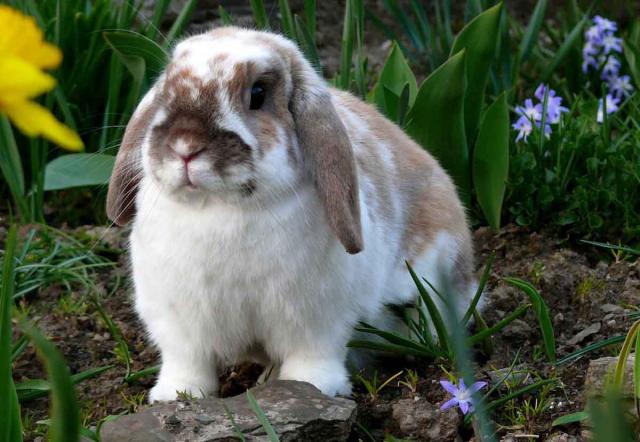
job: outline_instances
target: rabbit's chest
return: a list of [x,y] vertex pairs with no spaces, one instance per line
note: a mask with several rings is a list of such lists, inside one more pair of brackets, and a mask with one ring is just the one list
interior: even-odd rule
[[131,253],[138,308],[145,303],[174,315],[184,324],[206,323],[211,335],[220,340],[220,348],[229,348],[229,342],[250,345],[258,338],[268,338],[274,325],[282,321],[296,321],[310,313],[306,311],[312,308],[308,300],[314,290],[325,290],[328,283],[321,275],[329,273],[328,265],[335,263],[332,253],[342,253],[319,216],[300,217],[307,211],[294,207],[281,207],[277,212],[254,214],[222,209],[183,214],[169,220],[148,218],[135,226],[131,236]]

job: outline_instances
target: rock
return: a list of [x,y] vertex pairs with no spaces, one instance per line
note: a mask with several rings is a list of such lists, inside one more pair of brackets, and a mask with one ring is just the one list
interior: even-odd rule
[[621,313],[625,310],[623,308],[617,305],[613,304],[604,304],[600,307],[603,312],[608,313]]
[[566,343],[570,345],[576,345],[580,343],[590,336],[599,332],[601,328],[601,322],[595,322],[589,326],[578,333]]
[[512,368],[508,367],[490,371],[488,373],[492,385],[496,385],[502,382],[502,386],[506,388],[507,384],[511,387],[519,387],[533,383],[533,379],[531,377],[530,370],[528,370],[526,365],[522,364]]
[[525,339],[531,336],[532,330],[530,325],[524,321],[520,319],[516,319],[505,328],[503,332],[506,336],[512,337],[514,338]]
[[[584,386],[584,393],[585,399],[594,395],[599,395],[603,393],[606,382],[612,377],[615,370],[615,367],[618,361],[618,357],[604,357],[595,360],[591,360],[586,374]],[[624,396],[633,397],[633,372],[634,354],[627,359],[625,375],[625,381],[622,392]]]
[[462,421],[461,415],[454,407],[447,410],[441,411],[438,405],[432,404],[419,396],[417,400],[413,398],[400,399],[392,404],[392,418],[398,429],[399,434],[396,436],[405,437],[416,438],[420,440],[435,441],[454,441],[458,434],[458,428]]
[[[126,440],[132,442],[176,441],[220,441],[239,440],[238,431],[249,441],[269,440],[266,433],[253,412],[245,394],[224,399],[211,398],[151,405],[143,408],[137,413],[120,417],[103,425],[100,433],[102,442],[118,442]],[[273,381],[251,390],[281,441],[346,441],[355,418],[356,406],[354,401],[344,398],[331,398],[324,395],[311,384],[294,381]],[[229,416],[235,423],[236,430]]]
[[546,439],[545,438],[545,442],[576,442],[577,438],[574,436],[561,432],[558,432],[551,435]]
[[553,321],[554,325],[560,325],[564,320],[564,315],[560,312],[554,316]]

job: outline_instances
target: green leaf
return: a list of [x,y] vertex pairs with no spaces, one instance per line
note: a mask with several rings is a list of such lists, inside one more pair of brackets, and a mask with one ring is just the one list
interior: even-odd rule
[[519,389],[511,393],[501,397],[495,401],[491,402],[487,405],[487,411],[492,410],[509,401],[515,398],[533,391],[537,390],[542,387],[549,384],[557,382],[555,379],[547,379],[545,380],[541,380],[532,384]]
[[454,41],[451,51],[451,56],[465,49],[467,87],[465,97],[464,107],[465,119],[464,117],[467,141],[474,139],[480,117],[484,99],[484,93],[487,83],[490,66],[496,54],[502,3],[499,3],[476,17],[464,27]]
[[103,154],[92,154],[83,153],[79,154],[70,154],[61,156],[53,160],[47,164],[45,174],[45,190],[49,191],[84,186],[88,186],[103,185],[108,183],[115,161],[115,156]]
[[528,58],[532,50],[538,39],[538,34],[543,23],[548,0],[538,0],[535,8],[529,22],[522,40],[519,47],[518,53],[519,61],[522,62]]
[[591,344],[583,348],[577,350],[565,356],[557,361],[556,364],[558,366],[574,361],[589,353],[600,349],[608,346],[624,342],[625,338],[624,334],[602,340]]
[[[396,43],[394,42],[376,83],[373,89],[373,98],[375,103],[382,112],[386,112],[385,101],[385,88],[394,93],[397,97],[401,96],[404,87],[408,84],[409,90],[409,109],[413,104],[417,94],[417,84],[416,79],[407,61]],[[393,115],[386,114],[386,116],[397,122],[397,115]]]
[[[45,396],[51,389],[51,384],[48,380],[42,379],[33,379],[21,382],[16,385],[16,390],[18,394],[18,398],[20,402],[31,400]],[[74,385],[82,381],[96,376],[113,367],[110,365],[89,369],[71,376],[71,380]]]
[[575,26],[567,36],[562,44],[555,54],[553,58],[546,68],[541,77],[541,82],[544,84],[555,71],[557,67],[561,64],[569,53],[571,49],[575,46],[582,34],[585,24],[589,21],[589,17],[585,14],[581,21],[577,24]]
[[264,412],[253,395],[250,390],[247,390],[246,395],[250,406],[253,412],[256,416],[259,422],[267,434],[270,442],[278,442],[280,440]]
[[462,326],[465,327],[473,314],[480,299],[482,295],[490,274],[493,264],[495,257],[495,250],[493,250],[489,256],[486,263],[475,294],[474,297],[461,321]]
[[[624,54],[626,59],[635,84],[640,86],[640,48],[639,48],[630,42],[624,41]],[[638,28],[640,29],[640,25]]]
[[12,377],[12,366],[11,359],[12,349],[11,342],[12,332],[11,313],[13,306],[13,292],[15,288],[15,253],[17,238],[16,226],[12,224],[9,228],[5,241],[4,262],[2,269],[2,284],[0,284],[0,412],[0,441],[22,441],[22,433],[20,411],[15,388]]
[[25,321],[21,321],[20,325],[23,331],[31,340],[45,364],[52,388],[50,441],[55,442],[71,442],[79,440],[80,427],[79,408],[69,370],[62,356],[52,343],[47,340],[37,327]]
[[265,9],[264,0],[250,0],[250,3],[253,14],[254,20],[258,29],[270,29],[269,22]]
[[169,57],[167,52],[159,45],[147,37],[134,31],[122,30],[112,31],[104,32],[103,35],[107,43],[114,51],[136,80],[141,82],[143,78],[149,79],[160,74],[167,63]]
[[616,366],[613,381],[614,385],[621,389],[624,383],[626,371],[627,361],[635,340],[640,333],[640,319],[633,324],[628,333],[621,349]]
[[438,343],[441,349],[442,348],[444,353],[448,353],[450,348],[449,335],[441,315],[436,305],[428,292],[417,276],[410,264],[406,261],[406,265],[415,284],[418,290],[419,294],[427,309],[438,337]]
[[295,41],[296,40],[296,34],[294,26],[294,21],[290,6],[288,0],[279,0],[279,6],[281,18],[281,22],[282,32],[289,38]]
[[556,418],[552,423],[552,427],[566,425],[575,423],[583,421],[589,418],[589,412],[586,410],[576,412],[572,413]]
[[431,74],[422,84],[419,89],[413,106],[407,114],[407,123],[405,127],[407,133],[423,147],[436,157],[453,178],[462,199],[468,207],[470,199],[470,185],[471,175],[469,165],[469,156],[465,134],[464,121],[464,100],[466,87],[465,70],[465,53],[462,51],[453,56]]
[[637,330],[635,336],[635,349],[633,369],[633,377],[635,390],[635,394],[636,400],[640,400],[640,330]]
[[490,226],[497,231],[500,227],[501,211],[508,177],[509,159],[509,112],[506,97],[506,93],[502,93],[487,110],[482,121],[475,146],[472,163],[473,180],[478,202]]
[[20,155],[11,126],[8,120],[4,115],[0,115],[0,170],[2,174],[21,215],[26,216],[29,210],[27,200],[25,196],[25,191],[24,174]]
[[531,306],[530,304],[525,304],[517,309],[493,326],[480,331],[467,339],[467,345],[472,346],[491,336],[495,334],[520,317],[524,316]]
[[233,18],[226,10],[222,5],[218,5],[218,13],[224,25],[234,25],[234,20]]
[[299,16],[295,14],[294,19],[296,30],[299,40],[298,42],[302,48],[305,55],[319,74],[322,74],[322,67],[315,43],[312,35],[309,30],[309,27],[304,24]]
[[167,33],[164,45],[165,49],[174,44],[176,39],[180,37],[184,29],[189,22],[197,4],[197,0],[188,0],[184,5],[171,27]]
[[508,277],[503,279],[507,283],[522,290],[529,297],[539,323],[544,344],[547,356],[552,363],[555,363],[556,359],[555,340],[552,323],[549,314],[548,309],[542,297],[535,288],[529,283],[523,280],[516,278]]

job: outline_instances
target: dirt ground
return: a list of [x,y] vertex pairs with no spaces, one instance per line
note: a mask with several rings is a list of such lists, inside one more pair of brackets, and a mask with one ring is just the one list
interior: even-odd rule
[[[488,287],[488,301],[484,316],[489,326],[526,301],[525,295],[504,283],[501,278],[511,275],[531,281],[540,291],[548,305],[555,329],[559,358],[592,342],[625,333],[631,322],[626,316],[632,306],[640,306],[640,262],[616,261],[589,248],[572,246],[564,240],[509,225],[497,235],[483,228],[474,232],[480,271],[491,250],[496,250],[496,256]],[[110,415],[134,411],[144,400],[145,393],[153,385],[154,375],[142,378],[130,385],[123,383],[126,368],[114,351],[116,342],[93,306],[79,293],[75,294],[76,309],[62,308],[60,304],[61,287],[52,286],[21,304],[63,353],[73,373],[100,366],[113,366],[98,377],[81,382],[77,387],[86,426]],[[487,380],[489,371],[510,366],[519,350],[519,370],[525,370],[535,377],[558,379],[558,383],[542,397],[536,396],[541,402],[539,413],[518,419],[513,416],[518,402],[512,408],[504,407],[493,416],[502,434],[519,431],[544,436],[550,434],[550,421],[561,415],[582,409],[582,387],[588,359],[614,354],[617,347],[591,353],[586,358],[555,368],[547,362],[540,347],[541,340],[534,315],[530,313],[493,337],[494,351],[489,357],[477,353],[476,377]],[[392,360],[384,360],[378,368],[380,379],[409,368],[416,370],[420,376],[416,393],[395,382],[386,387],[377,399],[372,400],[359,382],[354,379],[355,397],[359,404],[359,422],[377,439],[383,437],[385,430],[401,438],[391,416],[390,403],[400,397],[412,397],[417,394],[435,404],[443,403],[446,395],[437,382],[445,377],[439,362]],[[133,372],[158,364],[158,354],[146,341],[143,327],[132,310],[130,285],[126,281],[110,296],[102,296],[99,303],[119,328],[131,351]],[[246,365],[230,370],[221,377],[221,396],[237,395],[253,383],[261,370],[258,366]],[[43,370],[32,349],[28,348],[14,365],[15,381],[44,377]],[[123,252],[117,268],[99,273],[97,277],[107,293],[118,278],[126,273],[127,257]],[[25,403],[23,409],[36,421],[46,417],[49,401],[44,398]],[[569,343],[574,336],[594,324],[600,324],[600,329],[574,345]],[[112,246],[124,247],[127,241],[120,229],[108,236]],[[562,430],[579,435],[580,427],[575,425]],[[359,436],[355,429],[354,440]]]

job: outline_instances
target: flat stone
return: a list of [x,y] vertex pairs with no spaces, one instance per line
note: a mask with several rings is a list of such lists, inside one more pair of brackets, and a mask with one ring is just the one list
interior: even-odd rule
[[503,388],[512,387],[510,388],[533,384],[533,380],[531,375],[531,371],[525,364],[521,364],[512,368],[507,367],[487,372],[491,380],[491,384],[494,385],[501,384]]
[[567,343],[570,345],[576,345],[580,343],[590,336],[599,332],[601,328],[601,322],[595,322],[572,337]]
[[455,440],[458,434],[458,429],[462,422],[461,414],[454,407],[446,410],[440,410],[440,406],[436,404],[432,404],[422,397],[416,399],[412,398],[399,399],[392,404],[392,417],[394,422],[398,429],[398,433],[393,434],[402,437],[417,438],[418,440],[433,441],[451,441]]
[[[211,398],[151,405],[143,408],[137,413],[120,417],[103,425],[100,432],[102,442],[122,442],[190,441],[195,442],[240,440],[239,433],[248,441],[265,441],[269,438],[253,412],[245,394],[225,399]],[[345,441],[349,436],[356,412],[355,401],[344,398],[332,398],[324,395],[311,384],[294,381],[271,381],[251,391],[281,441]]]
[[[612,378],[618,361],[618,357],[605,357],[591,360],[585,377],[584,390],[585,400],[595,395],[600,395],[604,392],[606,383]],[[633,382],[633,366],[635,357],[632,353],[626,362],[625,375],[625,380],[622,391],[623,396],[632,398],[634,389]]]

